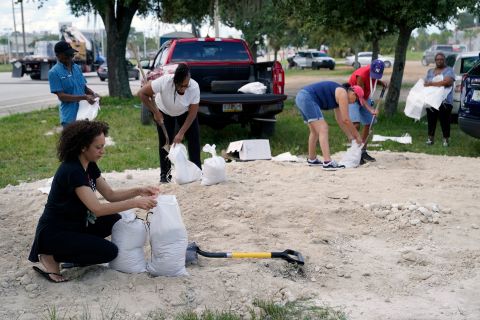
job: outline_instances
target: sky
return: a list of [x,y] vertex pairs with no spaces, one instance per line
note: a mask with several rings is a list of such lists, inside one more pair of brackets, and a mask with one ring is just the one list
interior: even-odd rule
[[[71,12],[65,0],[46,0],[42,8],[38,9],[38,4],[31,0],[24,0],[23,8],[24,13],[25,31],[27,33],[35,31],[48,31],[52,33],[57,33],[59,29],[59,22],[72,22],[72,25],[81,30],[92,30],[104,29],[103,22],[98,15],[96,22],[93,14],[76,18]],[[147,37],[156,37],[168,32],[177,31],[191,31],[190,25],[168,24],[159,22],[153,17],[142,19],[135,15],[132,24],[136,31],[142,31],[146,33]],[[12,0],[0,0],[0,34],[5,34],[13,32],[14,28],[12,4]],[[220,37],[226,37],[231,36],[240,38],[241,34],[238,30],[221,26],[220,31]],[[21,21],[21,9],[20,4],[15,4],[15,14],[16,30],[22,32]],[[214,35],[214,31],[213,27],[205,26],[201,30],[201,36]]]

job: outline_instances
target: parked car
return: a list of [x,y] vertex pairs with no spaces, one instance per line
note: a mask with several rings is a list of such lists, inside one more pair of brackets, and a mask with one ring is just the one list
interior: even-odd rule
[[[127,66],[128,76],[130,78],[134,78],[135,80],[139,80],[140,78],[140,70],[133,64],[128,60],[124,60]],[[108,66],[106,62],[105,61],[97,70],[97,74],[99,77],[101,81],[105,81],[108,77]]]
[[[358,55],[358,62],[361,66],[365,66],[370,64],[372,60],[372,52],[359,52]],[[379,54],[377,59],[378,59],[384,62],[386,68],[388,68],[392,67],[394,62],[394,58],[389,56],[384,56]],[[345,59],[345,64],[348,65],[355,67],[360,67],[355,65],[355,55],[351,55],[353,56],[347,56]]]
[[470,70],[465,73],[462,83],[460,106],[458,117],[458,124],[460,129],[469,135],[480,139],[480,60],[477,61]]
[[[447,64],[453,68],[455,75],[455,79],[453,97],[453,101],[452,118],[453,122],[456,122],[460,105],[461,95],[461,88],[463,76],[468,72],[479,59],[479,55],[480,51],[475,51],[473,52],[455,53],[447,56]],[[451,61],[453,58],[455,59],[453,65],[451,65]]]
[[293,58],[293,64],[290,66],[297,66],[303,69],[304,68],[320,69],[321,68],[328,68],[332,71],[334,69],[336,64],[335,59],[329,56],[325,53],[315,50],[310,50],[306,51],[299,51]]
[[434,45],[425,51],[424,52],[423,56],[421,61],[424,66],[428,66],[430,63],[434,63],[434,59],[436,54],[440,52],[444,53],[446,56],[452,53],[458,53],[465,52],[467,49],[465,45],[461,45],[455,44],[457,45]]

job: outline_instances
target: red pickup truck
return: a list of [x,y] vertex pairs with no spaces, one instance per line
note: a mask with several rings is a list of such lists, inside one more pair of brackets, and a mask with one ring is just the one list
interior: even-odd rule
[[[163,44],[149,68],[151,70],[147,74],[147,80],[153,80],[166,73],[173,73],[179,63],[185,63],[189,65],[191,72],[191,77],[198,82],[201,92],[199,113],[198,115],[200,123],[208,125],[213,128],[220,129],[229,124],[239,123],[244,126],[249,125],[253,135],[259,137],[266,137],[273,134],[276,120],[275,115],[281,112],[284,106],[284,101],[287,97],[284,93],[284,70],[278,61],[254,63],[250,50],[246,42],[240,39],[222,38],[188,38],[170,40]],[[266,94],[246,94],[238,92],[239,87],[251,82],[262,82],[267,88]],[[151,120],[151,115],[146,107],[142,105],[141,122],[147,125]]]

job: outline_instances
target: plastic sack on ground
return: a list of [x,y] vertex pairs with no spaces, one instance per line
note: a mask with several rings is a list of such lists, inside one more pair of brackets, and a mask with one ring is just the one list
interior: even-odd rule
[[283,162],[300,162],[300,159],[295,155],[293,155],[289,152],[285,152],[271,158],[272,161]]
[[79,108],[77,114],[76,120],[94,120],[98,114],[98,113],[100,109],[99,101],[99,97],[95,98],[95,103],[91,105],[88,101],[84,100],[80,101],[79,104]]
[[201,169],[197,167],[194,163],[188,160],[187,151],[183,144],[174,144],[171,148],[169,152],[168,157],[172,164],[172,176],[174,181],[179,184],[183,184],[190,183],[195,181],[200,180],[202,173]]
[[177,276],[188,275],[185,267],[186,251],[188,243],[187,233],[180,212],[180,208],[174,195],[161,195],[157,197],[157,206],[152,210],[153,214],[149,215],[148,219],[149,223],[149,235],[151,250],[151,260],[147,264],[147,271],[154,276]]
[[221,182],[226,181],[226,165],[225,160],[221,157],[216,155],[216,150],[215,152],[216,144],[211,145],[207,144],[201,149],[205,152],[210,153],[213,157],[205,159],[202,168],[202,174],[201,185],[205,185],[207,186],[216,184]]
[[265,94],[266,92],[267,87],[262,83],[260,82],[252,82],[245,85],[238,89],[238,91],[243,93],[258,94]]
[[412,144],[412,137],[407,133],[400,137],[389,136],[373,135],[372,142],[379,142],[389,140],[397,142],[404,144]]
[[340,164],[344,165],[347,168],[354,168],[359,166],[361,158],[363,145],[359,144],[354,140],[352,140],[351,146],[347,149],[346,153],[343,156],[340,162]]
[[137,218],[133,210],[128,210],[120,213],[122,218],[115,223],[112,229],[111,241],[118,247],[118,256],[109,263],[109,267],[118,271],[129,273],[140,273],[146,271],[146,261],[144,251],[144,247],[147,236],[146,226],[142,220]]

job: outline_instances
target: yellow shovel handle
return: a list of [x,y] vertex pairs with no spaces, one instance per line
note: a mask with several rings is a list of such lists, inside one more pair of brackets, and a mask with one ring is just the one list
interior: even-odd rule
[[272,257],[271,252],[232,252],[231,255],[232,258],[270,258]]

